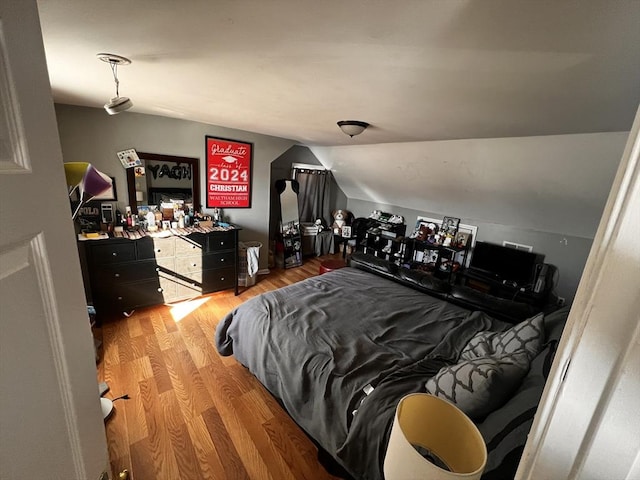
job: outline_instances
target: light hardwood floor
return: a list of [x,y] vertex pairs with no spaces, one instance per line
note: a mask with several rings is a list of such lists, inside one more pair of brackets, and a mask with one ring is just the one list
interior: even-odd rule
[[264,479],[280,480],[285,479],[336,479],[319,464],[315,446],[252,374],[232,357],[221,357],[213,344],[216,324],[231,309],[257,294],[291,284],[318,273],[320,262],[327,258],[341,258],[340,254],[306,260],[303,266],[287,270],[275,269],[236,297],[232,290],[209,295],[173,307],[164,305],[137,310],[129,317],[108,318],[96,332],[104,341],[98,365],[98,379],[108,383],[110,390],[104,397],[113,398],[127,394],[131,399],[115,401],[115,411],[105,424],[108,446],[114,478],[126,467],[134,480]]

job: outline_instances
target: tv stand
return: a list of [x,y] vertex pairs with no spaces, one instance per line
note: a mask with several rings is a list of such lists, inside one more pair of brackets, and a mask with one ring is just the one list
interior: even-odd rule
[[519,287],[515,282],[511,282],[492,275],[487,275],[467,269],[462,276],[462,285],[473,289],[488,295],[508,300],[525,303],[535,307],[544,308],[547,304],[550,291],[547,289],[539,293],[533,292],[533,285],[529,285],[525,287]]

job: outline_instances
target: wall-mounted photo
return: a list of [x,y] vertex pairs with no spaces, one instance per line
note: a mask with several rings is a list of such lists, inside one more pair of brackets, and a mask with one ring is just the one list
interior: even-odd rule
[[453,235],[457,232],[460,221],[460,219],[458,218],[449,217],[445,216],[442,221],[441,232],[444,235]]
[[463,248],[469,245],[471,234],[472,233],[466,232],[459,232],[456,234],[455,241],[455,246],[459,248]]
[[252,160],[253,144],[248,142],[242,142],[228,139],[206,136],[206,168],[207,208],[251,208],[251,202]]

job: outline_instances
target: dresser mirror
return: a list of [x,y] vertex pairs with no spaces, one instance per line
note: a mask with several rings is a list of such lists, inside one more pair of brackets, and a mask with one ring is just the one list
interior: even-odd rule
[[186,203],[192,203],[195,211],[200,211],[201,205],[200,201],[199,158],[183,157],[141,152],[137,152],[138,156],[142,162],[141,166],[126,169],[129,200],[129,204],[133,213],[138,213],[138,207],[144,205],[157,206],[162,202],[169,202],[173,200],[182,200]]

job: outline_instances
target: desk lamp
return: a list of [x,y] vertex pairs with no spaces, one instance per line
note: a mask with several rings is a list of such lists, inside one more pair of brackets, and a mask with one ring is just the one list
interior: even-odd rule
[[479,480],[484,470],[487,459],[487,452],[484,440],[474,423],[454,405],[438,397],[421,393],[413,393],[402,398],[397,407],[384,461],[384,476],[386,480]]
[[[71,196],[78,189],[80,200],[72,216],[74,220],[76,219],[81,207],[96,196],[101,194],[112,188],[112,182],[111,178],[99,171],[88,162],[70,162],[64,163],[65,175],[68,188],[68,195]],[[100,400],[103,417],[105,421],[111,414],[113,410],[113,401],[102,396],[108,389],[104,383],[104,388],[101,384]]]
[[112,179],[98,170],[89,163],[85,162],[69,162],[64,164],[66,180],[69,189],[68,193],[70,197],[76,190],[79,190],[80,201],[72,216],[74,220],[77,218],[80,208],[96,196],[105,192],[112,187]]

